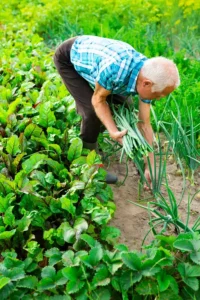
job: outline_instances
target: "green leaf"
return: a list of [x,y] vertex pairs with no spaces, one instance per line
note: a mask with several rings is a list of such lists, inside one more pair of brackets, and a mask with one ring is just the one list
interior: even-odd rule
[[108,210],[106,208],[104,209],[97,209],[92,212],[92,216],[91,216],[93,221],[100,225],[106,224],[111,218],[111,216]]
[[9,208],[11,200],[14,194],[11,193],[9,194],[4,197],[1,197],[0,195],[0,213],[5,213],[8,208]]
[[158,287],[156,283],[156,282],[150,279],[143,279],[137,286],[135,290],[136,290],[138,294],[143,295],[157,295],[159,290],[158,291]]
[[72,141],[72,142],[69,148],[67,156],[69,161],[71,162],[75,159],[76,159],[81,156],[83,145],[82,140],[79,138],[74,138]]
[[88,224],[84,218],[77,218],[75,221],[74,225],[74,229],[78,232],[77,233],[81,234],[82,232],[87,230],[88,228]]
[[160,300],[182,300],[184,299],[177,294],[171,289],[167,289],[166,291],[160,293],[157,299]]
[[120,235],[121,234],[119,229],[111,226],[107,226],[105,227],[101,230],[101,234],[100,235],[101,239],[106,241],[110,244],[112,245],[116,244],[116,242]]
[[50,101],[40,104],[39,113],[39,119],[38,121],[39,125],[44,126],[42,127],[48,128],[49,126],[53,126],[55,123],[56,119],[54,114],[51,110],[51,102]]
[[16,224],[18,225],[17,229],[19,232],[23,232],[28,230],[32,220],[31,215],[26,216],[22,217],[22,219],[18,220]]
[[100,243],[97,241],[91,236],[87,234],[82,234],[81,237],[81,239],[87,243],[89,247],[94,248],[92,247],[100,246]]
[[6,149],[8,153],[12,156],[15,156],[16,154],[21,152],[20,147],[18,136],[14,135],[12,136],[8,139]]
[[87,159],[87,164],[91,166],[95,164],[96,157],[97,155],[95,150],[93,150],[88,154]]
[[80,268],[75,266],[70,267],[72,266],[68,267],[66,267],[63,269],[62,270],[63,277],[64,275],[68,280],[73,281],[75,281],[79,279],[80,277],[81,279],[82,273],[82,272]]
[[100,299],[105,300],[110,300],[111,298],[111,294],[109,288],[104,287],[100,287],[96,289],[92,292],[91,297],[93,299],[102,300]]
[[53,280],[56,274],[56,271],[54,267],[52,266],[47,266],[43,268],[41,273],[41,277],[44,278],[51,278]]
[[54,281],[50,278],[44,277],[46,278],[42,278],[40,282],[38,284],[38,290],[41,291],[42,291],[54,288],[55,286]]
[[0,193],[1,191],[4,196],[5,196],[9,194],[10,193],[16,192],[15,191],[16,185],[14,181],[8,180],[4,175],[0,174]]
[[48,146],[50,151],[51,149],[55,150],[56,153],[60,156],[62,153],[62,151],[59,145],[55,144],[49,144]]
[[120,277],[120,285],[122,290],[127,291],[128,291],[129,288],[135,283],[141,280],[142,276],[141,272],[133,272],[130,270],[126,270],[125,272],[124,270]]
[[69,281],[67,285],[67,292],[70,294],[76,293],[77,292],[83,287],[85,283],[84,281],[80,281],[80,279],[75,280],[77,281],[71,280]]
[[14,207],[15,206],[10,206],[6,211],[3,218],[4,224],[12,227],[15,225],[15,216],[12,212],[12,211]]
[[193,266],[188,263],[180,263],[178,266],[178,270],[181,276],[183,281],[192,289],[195,291],[197,291],[199,287],[199,282],[197,278],[192,278],[200,276],[200,267],[198,266]]
[[141,261],[137,254],[133,253],[129,252],[131,253],[122,253],[122,256],[121,257],[126,266],[130,268],[131,269],[136,271],[141,269],[142,263],[141,265]]
[[17,287],[32,289],[35,289],[36,285],[37,287],[38,282],[37,278],[34,276],[26,276],[26,277],[22,279],[17,282]]
[[165,273],[167,272],[164,270],[160,270],[162,271],[158,273],[156,277],[158,282],[160,292],[162,292],[166,290],[167,290],[170,285],[171,281],[175,280],[174,279],[173,277]]
[[33,171],[33,170],[38,168],[41,164],[44,164],[44,159],[48,157],[47,156],[43,154],[35,153],[33,154],[32,154],[30,158],[26,160],[22,163],[22,167],[26,172],[28,174]]
[[26,138],[30,138],[31,136],[38,137],[43,137],[41,136],[45,137],[44,133],[43,132],[42,128],[41,128],[37,125],[32,123],[30,124],[26,127],[26,128],[24,132],[24,136],[25,134]]
[[25,277],[25,273],[23,269],[21,268],[16,267],[8,270],[7,269],[6,276],[7,277],[9,277],[12,281],[16,281]]
[[6,285],[10,282],[10,278],[6,277],[1,277],[0,280],[0,290]]
[[60,261],[61,261],[62,257],[62,255],[59,249],[57,248],[52,248],[50,249],[45,252],[45,256],[48,257],[49,257],[49,265],[52,266]]
[[104,265],[100,267],[100,268],[95,274],[93,278],[92,283],[95,286],[105,286],[109,284],[110,282],[110,277],[107,267]]
[[[174,245],[175,248],[183,251],[194,251],[194,248],[191,240],[181,239],[183,240],[176,240],[173,245]],[[194,241],[197,242],[199,245],[199,249],[200,247],[200,241]]]
[[84,264],[93,269],[100,261],[102,259],[103,255],[103,251],[101,247],[95,247],[90,250],[88,255],[82,256],[81,259],[82,260]]
[[190,255],[190,259],[195,263],[199,265],[200,265],[200,252],[192,252]]
[[54,174],[59,174],[59,173],[64,167],[63,165],[52,159],[48,158],[46,158],[45,161],[46,162],[48,166],[49,166],[54,170],[52,170]]
[[0,240],[4,240],[9,239],[15,234],[16,230],[17,229],[14,229],[10,231],[5,231],[1,233],[0,234]]
[[72,200],[66,197],[62,197],[60,200],[62,204],[61,207],[65,210],[66,210],[73,216],[75,216],[76,208],[73,204]]

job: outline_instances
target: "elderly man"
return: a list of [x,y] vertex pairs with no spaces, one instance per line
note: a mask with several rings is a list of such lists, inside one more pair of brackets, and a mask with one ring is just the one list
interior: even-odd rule
[[[139,119],[143,122],[140,122],[139,128],[147,141],[151,146],[153,141],[153,131],[150,122],[150,104],[152,99],[159,99],[166,96],[174,90],[180,83],[179,74],[176,66],[172,61],[162,57],[147,58],[125,42],[100,37],[84,35],[72,38],[64,42],[58,47],[54,56],[54,61],[57,69],[62,79],[68,90],[75,100],[78,113],[82,116],[81,135],[84,147],[90,149],[96,149],[97,143],[97,138],[100,131],[101,122],[106,127],[112,139],[122,144],[122,139],[128,130],[119,131],[114,121],[109,107],[109,103],[112,97],[113,103],[123,103],[128,95],[133,96],[138,94],[140,99],[139,104]],[[117,177],[110,175],[107,179],[107,183],[112,183],[117,181]],[[147,163],[146,162],[145,173],[146,178],[150,183],[150,176]],[[149,154],[151,164],[153,167],[153,155]]]

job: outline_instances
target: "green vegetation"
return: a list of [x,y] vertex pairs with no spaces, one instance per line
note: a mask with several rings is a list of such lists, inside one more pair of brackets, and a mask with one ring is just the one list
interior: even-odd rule
[[[199,2],[194,0],[144,1],[104,1],[62,0],[8,1],[2,0],[0,7],[0,35],[1,39],[0,52],[0,295],[1,299],[46,300],[125,299],[161,299],[200,299],[199,279],[200,275],[200,252],[199,217],[193,225],[189,227],[190,205],[194,195],[188,201],[188,216],[185,223],[180,218],[178,210],[179,204],[167,183],[165,166],[169,154],[174,155],[185,179],[185,168],[193,185],[195,171],[199,166],[199,148],[200,144],[199,125],[199,100],[200,88],[199,47],[200,35]],[[108,225],[115,211],[112,190],[104,181],[105,171],[97,166],[101,159],[95,152],[84,149],[79,136],[80,117],[76,113],[73,99],[68,95],[53,64],[52,58],[56,45],[66,38],[80,34],[91,34],[124,40],[148,56],[163,55],[175,60],[180,70],[182,83],[173,96],[156,103],[156,114],[152,112],[153,116],[152,120],[156,133],[163,131],[168,141],[168,148],[163,150],[158,136],[155,157],[159,157],[159,167],[153,183],[153,199],[147,207],[152,214],[149,224],[155,238],[150,245],[146,245],[142,252],[131,251],[124,245],[116,243],[120,234],[118,229]],[[163,196],[160,190],[163,178],[165,180],[167,195]],[[139,160],[135,162],[144,180],[143,170]],[[176,229],[169,236],[168,225]],[[100,136],[102,146],[108,147]]]

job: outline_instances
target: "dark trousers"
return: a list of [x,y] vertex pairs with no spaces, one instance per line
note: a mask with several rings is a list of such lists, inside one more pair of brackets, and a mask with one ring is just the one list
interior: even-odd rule
[[[99,134],[101,126],[101,122],[96,115],[93,107],[91,102],[92,96],[94,91],[86,80],[78,74],[70,60],[70,52],[72,45],[76,38],[76,37],[67,40],[60,45],[57,49],[54,56],[54,62],[57,69],[66,87],[75,100],[76,104],[77,112],[82,116],[81,131],[81,137],[84,142],[91,143],[95,143]],[[108,104],[112,98],[112,102],[117,104],[124,103],[127,97],[119,95],[108,95],[107,100]]]

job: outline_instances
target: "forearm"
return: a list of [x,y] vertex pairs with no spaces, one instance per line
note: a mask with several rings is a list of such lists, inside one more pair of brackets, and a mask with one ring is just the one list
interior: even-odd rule
[[98,96],[93,95],[92,99],[92,103],[96,114],[97,116],[101,121],[108,131],[111,137],[112,137],[113,133],[117,131],[119,131],[118,130],[114,121],[112,117],[112,115],[109,106],[106,101],[99,101]]

